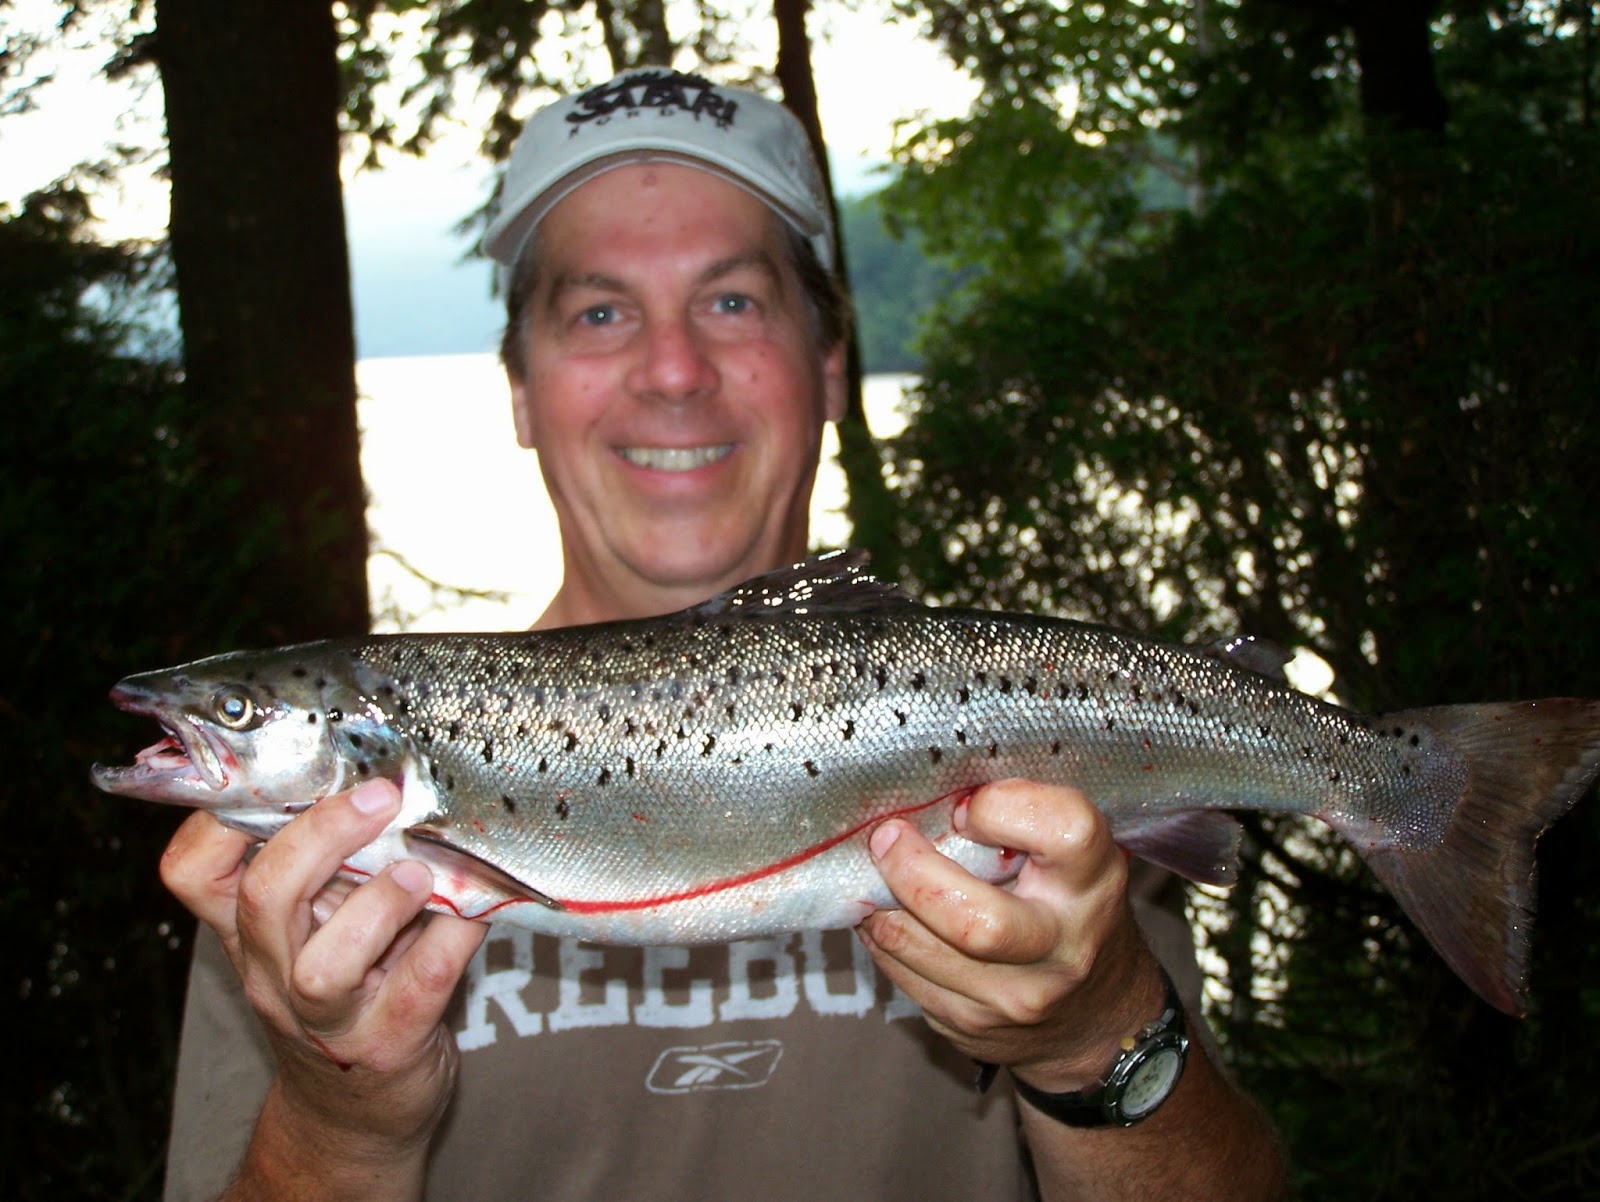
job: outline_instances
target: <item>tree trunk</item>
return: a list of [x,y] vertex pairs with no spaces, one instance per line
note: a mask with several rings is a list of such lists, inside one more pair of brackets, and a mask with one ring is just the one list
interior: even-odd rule
[[[897,501],[884,480],[882,456],[866,423],[862,394],[862,368],[858,340],[852,327],[848,344],[848,405],[845,420],[839,424],[840,462],[849,488],[846,512],[851,522],[853,544],[871,550],[877,572],[888,580],[898,575]],[[809,136],[826,184],[835,228],[835,252],[839,274],[848,289],[849,279],[838,209],[821,128],[806,20],[811,0],[774,0],[774,12],[779,33],[776,73],[783,90],[785,104],[797,115]]]
[[352,312],[339,166],[337,33],[327,0],[157,0],[157,56],[165,97],[172,189],[170,237],[177,278],[187,386],[211,415],[199,439],[216,487],[196,503],[227,506],[236,512],[242,579],[207,585],[272,590],[278,600],[253,636],[270,642],[363,631],[367,624],[365,499],[359,464]]

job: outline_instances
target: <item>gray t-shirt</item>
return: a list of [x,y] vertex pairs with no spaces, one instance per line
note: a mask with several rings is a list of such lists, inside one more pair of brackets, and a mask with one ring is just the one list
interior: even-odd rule
[[[928,1029],[916,1008],[886,981],[850,932],[817,932],[698,948],[603,948],[496,926],[473,961],[448,1019],[463,1053],[458,1090],[432,1150],[426,1196],[431,1199],[647,1200],[848,1200],[1027,1199],[1033,1197],[1014,1104],[1004,1079],[984,1098],[975,1093],[973,1063]],[[183,1030],[165,1196],[169,1202],[211,1199],[224,1187],[241,1158],[272,1075],[271,1055],[217,940],[206,930],[197,943]],[[1164,874],[1135,873],[1136,908],[1152,943],[1192,997],[1198,983],[1192,948],[1180,916],[1145,904],[1163,887]]]

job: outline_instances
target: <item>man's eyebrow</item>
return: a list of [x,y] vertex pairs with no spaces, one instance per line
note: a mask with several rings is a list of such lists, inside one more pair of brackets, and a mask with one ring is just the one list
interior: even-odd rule
[[[776,282],[781,279],[781,273],[772,256],[765,249],[758,248],[725,257],[710,264],[699,274],[698,283],[707,284],[746,268],[755,269]],[[565,294],[580,289],[590,289],[598,291],[622,292],[627,290],[627,284],[619,278],[600,272],[558,273],[552,280],[546,303],[547,309],[554,309]]]
[[591,289],[601,291],[622,291],[626,287],[620,279],[596,272],[577,274],[558,273],[552,280],[549,294],[546,303],[547,308],[554,309],[564,293],[579,289]]
[[781,272],[771,256],[765,249],[757,248],[721,259],[711,264],[699,277],[701,283],[712,282],[724,276],[745,268],[753,268],[767,275],[775,282],[781,279]]

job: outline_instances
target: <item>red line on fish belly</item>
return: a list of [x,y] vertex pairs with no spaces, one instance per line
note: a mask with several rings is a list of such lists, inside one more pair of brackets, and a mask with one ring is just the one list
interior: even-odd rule
[[875,816],[827,840],[802,850],[794,855],[746,873],[682,891],[643,898],[617,901],[590,901],[559,899],[558,904],[567,912],[577,914],[603,914],[647,909],[701,898],[740,887],[785,871],[821,854],[890,818],[901,817],[920,812],[949,800],[971,795],[973,788],[963,788],[937,797],[927,802]]

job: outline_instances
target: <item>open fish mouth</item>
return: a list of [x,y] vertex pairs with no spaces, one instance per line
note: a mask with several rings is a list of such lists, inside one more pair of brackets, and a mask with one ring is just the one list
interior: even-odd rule
[[111,692],[113,703],[126,712],[148,716],[162,725],[163,737],[137,753],[133,764],[122,766],[95,764],[90,772],[97,786],[110,792],[179,804],[194,805],[227,788],[228,781],[221,752],[202,724],[172,713],[141,691],[118,685]]

